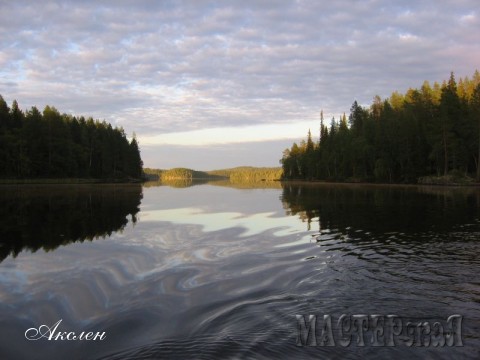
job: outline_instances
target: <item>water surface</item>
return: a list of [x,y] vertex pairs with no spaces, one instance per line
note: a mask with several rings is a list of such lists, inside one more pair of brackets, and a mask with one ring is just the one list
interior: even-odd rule
[[[344,185],[264,185],[261,189],[233,187],[221,183],[187,187],[120,185],[50,186],[6,186],[1,188],[0,262],[0,353],[3,358],[75,359],[226,358],[419,358],[480,358],[480,283],[479,276],[480,192],[475,189],[450,189],[423,187]],[[462,314],[463,347],[407,347],[399,337],[396,347],[357,346],[354,341],[347,347],[297,346],[297,315],[329,315],[335,320],[343,314],[395,314],[408,321],[445,321],[450,314]],[[28,341],[24,335],[28,328],[55,324],[60,318],[63,331],[99,331],[107,333],[104,341]]]

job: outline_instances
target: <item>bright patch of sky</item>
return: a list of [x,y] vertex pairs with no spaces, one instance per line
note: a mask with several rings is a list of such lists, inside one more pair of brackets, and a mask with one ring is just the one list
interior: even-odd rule
[[306,133],[305,129],[312,128],[316,130],[319,125],[318,121],[302,122],[287,124],[270,124],[254,125],[239,127],[232,127],[214,128],[194,130],[186,132],[178,132],[147,136],[142,136],[142,144],[147,145],[174,145],[197,146],[234,143],[257,142],[284,139],[300,138],[305,137]]

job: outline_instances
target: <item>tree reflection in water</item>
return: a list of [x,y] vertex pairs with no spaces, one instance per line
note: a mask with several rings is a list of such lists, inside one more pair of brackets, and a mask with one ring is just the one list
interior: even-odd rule
[[400,243],[412,246],[416,243],[433,241],[437,244],[454,240],[456,233],[460,234],[458,240],[466,240],[466,236],[476,238],[480,229],[480,190],[473,187],[456,188],[417,186],[393,186],[342,184],[306,184],[284,183],[281,201],[288,214],[298,216],[305,222],[308,230],[319,231],[318,236],[314,237],[317,241],[338,240],[344,242],[353,242],[357,245],[363,244]]
[[100,185],[28,185],[6,186],[0,188],[0,262],[10,255],[15,256],[25,249],[35,252],[40,249],[49,251],[63,245],[106,237],[117,231],[121,231],[130,221],[135,223],[142,197],[142,184],[114,185]]

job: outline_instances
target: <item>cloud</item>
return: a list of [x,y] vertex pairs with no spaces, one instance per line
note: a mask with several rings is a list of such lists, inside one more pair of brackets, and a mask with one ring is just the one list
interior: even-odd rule
[[0,92],[9,102],[16,98],[23,107],[53,105],[62,111],[108,120],[142,136],[164,136],[169,133],[185,133],[212,128],[227,128],[271,124],[297,124],[315,117],[322,108],[328,118],[348,110],[355,99],[369,105],[374,95],[388,96],[395,90],[404,91],[410,87],[420,86],[424,80],[441,81],[453,70],[459,77],[473,74],[480,55],[480,46],[476,34],[480,33],[479,8],[476,0],[431,2],[427,1],[292,1],[239,1],[225,2],[193,1],[119,1],[100,4],[94,1],[28,1],[0,2]]

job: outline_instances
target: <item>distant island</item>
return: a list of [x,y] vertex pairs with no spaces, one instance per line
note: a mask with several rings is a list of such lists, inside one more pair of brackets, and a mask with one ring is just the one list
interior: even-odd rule
[[47,105],[41,113],[35,106],[25,112],[20,109],[15,99],[10,109],[0,94],[0,182],[20,182],[25,181],[58,182],[123,182],[140,181],[143,176],[142,168],[143,164],[140,154],[139,147],[135,135],[129,142],[123,129],[117,127],[113,128],[109,123],[91,118],[79,117],[60,113],[55,107]]
[[373,102],[369,108],[362,107],[355,101],[351,107],[349,116],[343,115],[338,121],[333,117],[328,128],[325,123],[321,112],[318,141],[314,141],[310,129],[306,140],[292,146],[284,151],[281,161],[283,172],[282,180],[290,179],[350,182],[449,184],[470,184],[480,181],[480,73],[476,70],[472,78],[461,78],[457,83],[452,72],[448,81],[441,84],[435,82],[433,88],[426,80],[420,89],[410,89],[404,94],[394,92],[389,99],[383,100],[378,96],[374,97]]
[[282,167],[249,167],[245,166],[225,169],[206,171],[200,171],[184,168],[175,168],[167,170],[147,168],[144,169],[145,175],[148,180],[155,181],[190,180],[223,180],[228,179],[232,182],[250,182],[273,181],[280,180],[282,175]]

